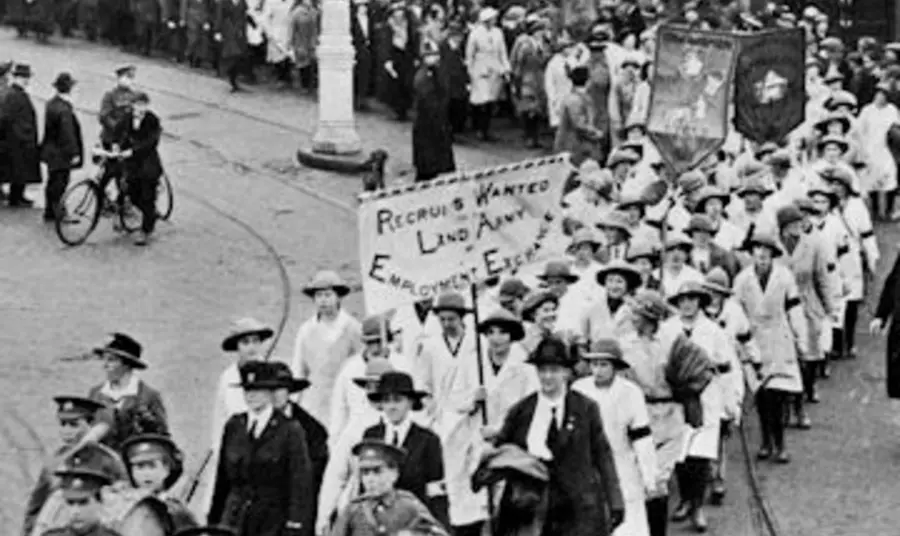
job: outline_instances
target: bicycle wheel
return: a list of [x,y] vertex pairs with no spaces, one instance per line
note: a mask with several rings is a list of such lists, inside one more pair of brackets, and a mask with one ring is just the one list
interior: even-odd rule
[[174,205],[174,197],[172,187],[168,175],[164,172],[159,181],[157,191],[156,208],[159,219],[163,221],[168,221],[173,211]]
[[101,206],[101,195],[96,184],[90,180],[82,180],[71,187],[65,192],[56,211],[55,229],[58,236],[62,242],[70,246],[77,246],[84,242],[97,225],[100,216]]
[[121,225],[123,229],[130,233],[140,229],[143,221],[143,215],[139,209],[132,203],[128,195],[126,194],[118,207],[118,214]]

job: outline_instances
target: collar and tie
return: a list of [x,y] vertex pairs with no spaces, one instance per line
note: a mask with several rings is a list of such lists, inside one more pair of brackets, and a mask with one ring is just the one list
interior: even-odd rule
[[550,407],[551,414],[546,443],[547,447],[554,456],[556,455],[556,450],[558,446],[559,436],[560,432],[557,419],[558,407]]
[[259,418],[251,418],[249,422],[248,433],[254,439],[258,438],[259,428]]

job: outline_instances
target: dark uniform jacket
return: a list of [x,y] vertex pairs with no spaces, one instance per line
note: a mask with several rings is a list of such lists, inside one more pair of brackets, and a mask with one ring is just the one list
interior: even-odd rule
[[[548,513],[543,534],[558,534],[562,536],[609,536],[608,512],[612,510],[624,511],[624,503],[612,452],[603,428],[598,407],[591,399],[570,390],[565,397],[563,417],[555,445],[549,446],[555,459],[547,464],[550,472]],[[537,404],[539,394],[535,393],[520,401],[509,410],[496,441],[497,445],[512,443],[527,451],[527,438]]]
[[73,166],[71,162],[74,157],[79,157],[79,162],[83,162],[84,154],[83,142],[80,124],[74,113],[72,104],[57,95],[46,102],[44,136],[41,146],[41,160],[46,163],[49,171],[65,170],[82,167],[80,164]]
[[432,516],[428,509],[410,492],[403,490],[395,490],[381,497],[362,497],[354,499],[339,515],[329,536],[379,536],[387,534],[397,534],[401,531],[410,530],[420,534],[429,534],[435,536],[446,536],[447,532]]
[[101,133],[101,141],[107,146],[112,143],[117,143],[114,136],[117,127],[123,120],[127,114],[131,109],[135,93],[133,90],[117,86],[113,89],[105,93],[102,98],[98,117],[102,128]]
[[[286,417],[280,411],[275,411],[258,438],[253,438],[248,431],[248,413],[233,415],[227,422],[224,429],[211,507],[208,517],[209,524],[223,524],[237,531],[239,536],[285,536],[289,534],[313,536],[315,520],[312,516],[315,497],[311,494],[313,474],[304,430],[299,423]],[[302,528],[294,533],[284,530],[288,522],[301,524]]]
[[[129,482],[129,475],[122,460],[117,452],[100,443],[88,443],[71,457],[79,457],[84,463],[92,467],[98,466],[115,481]],[[25,518],[23,526],[23,536],[30,536],[35,520],[48,499],[57,488],[57,483],[53,473],[56,468],[43,467],[37,482],[29,497],[25,510]],[[56,452],[57,456],[63,453],[67,447],[60,447]]]
[[156,180],[163,174],[162,163],[158,151],[158,147],[162,133],[162,128],[158,117],[150,111],[146,112],[138,128],[134,128],[132,111],[128,111],[117,129],[116,138],[120,142],[122,150],[129,149],[133,150],[133,156],[125,161],[125,168],[129,176],[141,180]]
[[307,447],[313,472],[315,496],[317,497],[321,486],[323,475],[329,459],[328,438],[328,433],[326,428],[308,412],[294,402],[290,402],[285,413],[291,419],[300,423],[303,428],[306,437]]
[[195,517],[182,501],[174,497],[162,496],[158,498],[165,504],[172,533],[176,533],[182,530],[200,526],[200,525]]
[[88,398],[104,403],[108,408],[99,413],[99,419],[110,426],[110,431],[102,442],[119,452],[122,444],[129,436],[141,433],[156,433],[165,434],[169,433],[166,411],[160,393],[138,379],[137,395],[127,395],[117,402],[103,392],[103,384],[94,387],[89,391]]
[[40,156],[38,140],[38,128],[36,112],[29,96],[24,89],[13,84],[0,105],[0,141],[3,145],[0,149],[0,153],[5,153],[5,182],[13,184],[36,184],[42,181],[40,166]]
[[[407,435],[403,442],[402,447],[407,453],[400,472],[396,487],[410,492],[426,505],[437,520],[449,527],[448,499],[444,480],[445,476],[443,462],[442,447],[439,437],[433,432],[414,423],[410,427]],[[365,429],[364,438],[383,440],[392,443],[392,438],[386,438],[386,425],[381,423]]]

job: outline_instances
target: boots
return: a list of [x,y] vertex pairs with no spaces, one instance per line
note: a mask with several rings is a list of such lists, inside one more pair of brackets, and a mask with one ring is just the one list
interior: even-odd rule
[[686,466],[688,462],[683,462],[675,467],[675,473],[680,501],[674,512],[672,513],[671,520],[678,522],[687,520],[691,513],[691,505],[690,501],[691,493],[691,483]]
[[668,520],[668,497],[665,496],[657,498],[651,499],[645,502],[646,507],[648,523],[650,531],[650,536],[666,536]]

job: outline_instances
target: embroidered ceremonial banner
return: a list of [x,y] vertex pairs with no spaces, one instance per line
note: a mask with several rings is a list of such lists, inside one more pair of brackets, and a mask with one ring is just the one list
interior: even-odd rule
[[367,312],[374,314],[450,291],[468,291],[470,286],[491,277],[563,255],[568,241],[562,231],[561,191],[571,168],[566,154],[473,172],[465,172],[402,188],[361,195],[358,213],[360,260],[363,289]]
[[654,73],[648,120],[648,134],[655,144],[664,162],[677,174],[690,170],[721,146],[727,135],[728,101],[737,49],[736,39],[731,33],[703,31],[665,25],[658,30]]
[[805,38],[803,29],[790,29],[741,36],[739,40],[739,50],[735,75],[735,109],[734,124],[737,131],[757,143],[779,142],[804,121],[806,95],[805,86]]

